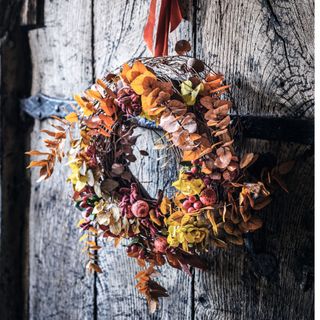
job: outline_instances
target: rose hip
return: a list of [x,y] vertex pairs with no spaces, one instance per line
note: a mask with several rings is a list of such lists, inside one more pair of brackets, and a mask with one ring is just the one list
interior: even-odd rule
[[188,200],[185,200],[182,205],[185,210],[186,208],[186,210],[190,208],[192,206],[192,202]]
[[188,209],[188,213],[192,213],[196,211],[197,210],[193,207],[191,207]]
[[197,174],[198,172],[198,168],[196,167],[192,167],[191,170],[192,175],[193,174]]
[[193,207],[197,210],[201,209],[203,206],[202,202],[200,201],[196,201],[193,205]]

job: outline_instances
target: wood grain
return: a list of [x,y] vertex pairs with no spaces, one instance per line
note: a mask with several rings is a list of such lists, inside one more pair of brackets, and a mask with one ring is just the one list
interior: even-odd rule
[[[214,250],[209,257],[210,268],[208,272],[195,271],[195,319],[259,319],[263,320],[276,319],[312,319],[313,311],[313,185],[313,157],[302,157],[296,164],[294,170],[286,177],[289,193],[279,190],[275,193],[272,204],[260,213],[264,221],[264,227],[254,234],[254,242],[257,253],[267,254],[275,258],[276,265],[274,270],[270,269],[270,274],[262,276],[252,258],[243,247],[234,247],[229,251]],[[265,153],[271,152],[279,162],[295,158],[305,153],[306,147],[301,145],[253,140],[247,140],[244,145],[244,150]]]
[[46,1],[44,9],[45,23],[45,28],[38,29],[30,31],[29,33],[33,67],[32,88],[32,95],[40,91],[45,94],[51,96],[68,98],[81,91],[87,88],[93,79],[92,58],[92,49],[91,45],[92,35],[91,13],[92,7],[91,2],[83,0],[78,1],[74,0],[69,1],[65,0],[57,1]]
[[[86,274],[85,264],[86,260],[85,254],[81,254],[82,246],[78,241],[80,236],[76,226],[79,219],[79,213],[72,205],[72,187],[66,183],[68,169],[67,166],[58,164],[52,178],[44,183],[36,183],[38,172],[34,169],[31,176],[31,195],[29,225],[29,266],[30,270],[29,279],[29,319],[93,319],[94,301],[94,276]],[[37,120],[31,136],[32,149],[44,148],[39,138],[41,129],[51,129],[47,121],[41,122]]]
[[[168,289],[171,299],[162,299],[160,311],[149,317],[145,300],[136,292],[133,274],[139,269],[133,260],[127,257],[124,248],[114,249],[110,242],[101,252],[100,263],[104,273],[91,277],[86,276],[75,226],[79,214],[70,207],[70,189],[65,188],[66,167],[60,167],[51,181],[35,185],[35,175],[32,173],[32,189],[30,211],[30,319],[245,319],[256,320],[311,319],[313,309],[313,263],[312,259],[313,231],[313,160],[309,158],[298,165],[288,179],[290,194],[277,193],[272,205],[262,213],[266,226],[253,237],[259,252],[266,252],[276,258],[277,266],[270,275],[261,277],[256,266],[243,248],[233,248],[229,251],[215,251],[208,257],[212,267],[206,272],[193,271],[193,278],[166,267],[159,281]],[[183,4],[186,21],[170,36],[172,45],[176,40],[185,39],[196,44],[195,53],[219,71],[225,73],[227,81],[232,84],[232,97],[241,114],[265,115],[313,118],[313,4],[311,0],[287,1],[239,1],[200,0]],[[68,1],[60,0],[53,2],[45,2],[45,28],[29,32],[33,66],[32,94],[40,91],[51,96],[68,97],[88,86],[96,77],[100,77],[120,66],[124,62],[135,57],[148,55],[142,36],[150,1],[119,0],[115,1]],[[176,164],[172,159],[162,168],[167,159],[155,160],[165,154],[152,149],[154,141],[158,139],[157,133],[146,129],[139,129],[138,147],[150,152],[150,158],[139,158],[131,168],[152,195],[168,181],[172,181],[176,171]],[[305,147],[287,143],[247,140],[242,148],[245,151],[271,152],[281,159],[288,159],[304,152]],[[39,129],[49,126],[47,121],[42,123],[37,122],[31,137],[33,148],[40,144]]]
[[[86,274],[84,257],[81,253],[81,247],[78,241],[79,236],[76,225],[80,214],[71,206],[71,188],[66,182],[68,170],[66,166],[58,166],[54,176],[49,180],[40,184],[35,183],[36,172],[32,172],[32,179],[29,222],[30,226],[30,242],[29,307],[30,319],[93,319],[94,309],[94,277]],[[70,97],[75,93],[86,88],[92,81],[93,73],[91,57],[91,11],[92,7],[90,1],[45,1],[45,28],[29,31],[33,68],[32,94],[40,91],[51,96]],[[36,121],[34,129],[31,136],[32,148],[41,148],[41,136],[39,130],[48,127],[49,121],[40,122]]]
[[[119,67],[125,62],[133,58],[137,58],[143,56],[150,56],[151,54],[146,47],[143,38],[143,32],[148,16],[150,1],[146,0],[137,1],[133,0],[120,0],[114,1],[94,0],[94,17],[93,21],[94,29],[94,61],[95,77],[101,77],[107,73]],[[185,39],[193,43],[193,7],[191,3],[185,2],[182,6],[183,15],[184,19],[176,30],[169,35],[169,54],[174,54],[174,45],[178,40]],[[160,1],[158,1],[158,8],[159,10]]]
[[261,0],[257,1],[240,1],[199,0],[197,15],[197,54],[213,67],[216,72],[224,73],[227,82],[232,85],[232,97],[241,114],[267,115],[295,117],[312,117],[314,106],[314,45],[313,41],[314,7],[312,0],[284,1]]
[[[231,95],[240,114],[268,115],[294,117],[313,117],[314,86],[313,49],[313,3],[309,1],[223,1],[207,1],[199,0],[198,4],[197,19],[197,53],[214,67],[215,71],[224,73],[227,82],[232,84]],[[254,264],[244,248],[233,248],[229,251],[224,252],[216,250],[208,257],[211,265],[210,270],[206,273],[195,271],[195,319],[311,319],[313,314],[312,257],[313,233],[309,223],[313,218],[313,159],[308,159],[298,164],[288,179],[290,194],[277,193],[271,206],[262,212],[265,223],[264,228],[254,235],[254,241],[259,250],[276,258],[277,266],[269,277],[257,275]],[[293,144],[247,139],[241,149],[245,152],[270,152],[277,157],[278,161],[291,159],[304,152],[305,147]],[[305,254],[309,257],[301,260]]]

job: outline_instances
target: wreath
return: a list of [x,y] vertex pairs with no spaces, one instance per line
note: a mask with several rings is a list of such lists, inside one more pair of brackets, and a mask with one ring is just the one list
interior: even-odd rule
[[[48,150],[44,152],[35,150],[27,152],[32,156],[45,156],[40,160],[31,162],[29,167],[40,166],[40,180],[47,179],[52,175],[55,163],[66,157],[72,173],[68,178],[74,189],[73,200],[82,215],[79,225],[89,260],[87,267],[92,272],[103,272],[98,264],[97,253],[101,248],[97,242],[98,237],[113,238],[116,246],[124,239],[128,256],[134,258],[143,269],[134,277],[138,280],[137,288],[146,298],[152,312],[156,309],[159,297],[168,296],[166,289],[155,281],[156,268],[167,263],[173,267],[190,273],[190,267],[206,269],[206,262],[200,255],[217,247],[224,248],[231,244],[240,245],[244,243],[243,236],[260,228],[263,224],[258,211],[270,203],[274,182],[280,182],[280,175],[288,172],[288,166],[269,170],[263,170],[258,178],[248,168],[258,159],[253,153],[241,155],[241,146],[236,151],[234,140],[237,130],[237,121],[230,117],[231,102],[228,98],[229,86],[224,84],[223,75],[216,73],[201,60],[185,56],[143,58],[125,63],[116,73],[110,73],[75,98],[77,105],[64,119],[56,118],[56,122],[52,124],[53,130],[41,130],[51,138],[43,140]],[[133,131],[141,121],[163,128],[163,136],[168,142],[167,148],[174,148],[180,167],[177,180],[172,183],[175,188],[175,194],[169,198],[165,190],[159,190],[157,199],[152,198],[130,171],[130,163],[136,160],[133,150],[137,139]],[[183,48],[187,45],[183,41],[177,45]],[[142,155],[148,157],[148,152],[141,150]],[[68,148],[64,147],[64,142],[69,139]]]

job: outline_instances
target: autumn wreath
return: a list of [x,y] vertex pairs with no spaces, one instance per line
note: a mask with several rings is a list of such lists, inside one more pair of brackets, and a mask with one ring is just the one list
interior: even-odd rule
[[[263,223],[256,212],[270,203],[271,184],[276,174],[264,171],[261,182],[246,170],[258,158],[253,154],[244,154],[241,158],[235,153],[233,134],[235,127],[229,114],[232,104],[227,98],[228,85],[224,84],[223,75],[215,73],[200,60],[183,56],[146,58],[125,63],[118,72],[110,74],[95,83],[81,95],[75,96],[78,106],[63,119],[55,118],[59,123],[52,124],[55,130],[41,130],[52,138],[44,140],[48,152],[30,151],[29,155],[43,155],[43,159],[31,162],[29,167],[40,166],[40,180],[49,178],[53,171],[56,160],[60,161],[66,155],[72,173],[68,178],[74,189],[73,201],[82,214],[79,226],[83,232],[81,240],[85,241],[89,260],[87,266],[90,271],[101,272],[97,258],[97,252],[100,248],[96,241],[101,237],[114,239],[116,245],[124,238],[128,256],[136,259],[143,270],[136,275],[138,290],[145,295],[152,310],[156,308],[159,297],[167,296],[166,289],[152,279],[156,274],[155,267],[167,263],[173,267],[189,272],[190,267],[205,268],[205,263],[198,255],[218,247],[226,248],[229,244],[243,245],[243,234],[259,229]],[[176,191],[170,199],[166,194],[166,190],[160,190],[156,199],[151,198],[140,182],[131,173],[129,164],[137,159],[132,152],[136,141],[134,130],[137,126],[137,117],[154,123],[163,129],[163,135],[169,142],[170,147],[175,148],[181,165],[177,180],[172,183]],[[70,139],[67,150],[62,145],[69,135]],[[146,152],[140,151],[143,155],[148,156]]]

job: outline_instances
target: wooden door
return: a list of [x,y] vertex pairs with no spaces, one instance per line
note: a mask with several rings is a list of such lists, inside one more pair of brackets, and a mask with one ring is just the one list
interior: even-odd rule
[[[278,140],[259,140],[250,138],[243,141],[244,152],[272,153],[279,161],[299,158],[287,181],[289,193],[278,192],[272,203],[263,213],[264,227],[253,236],[257,256],[252,256],[242,247],[234,247],[227,251],[215,250],[208,256],[210,267],[208,271],[192,270],[192,277],[168,267],[163,268],[162,284],[168,289],[171,298],[162,300],[160,310],[150,317],[145,302],[135,289],[132,275],[139,269],[123,250],[115,250],[111,244],[106,244],[100,256],[100,263],[104,273],[92,275],[86,273],[76,225],[79,214],[70,204],[71,189],[66,187],[67,168],[61,165],[50,180],[37,185],[36,172],[32,172],[30,183],[24,190],[30,189],[30,197],[19,195],[25,205],[29,202],[27,220],[17,223],[26,236],[24,244],[15,254],[23,258],[23,265],[13,270],[26,275],[18,280],[23,292],[11,305],[25,302],[25,319],[193,319],[268,319],[313,319],[313,158],[308,145]],[[225,74],[227,82],[232,85],[231,94],[238,112],[243,115],[249,114],[266,118],[272,116],[313,120],[314,112],[314,69],[313,26],[314,6],[312,0],[285,1],[241,0],[182,1],[185,20],[170,37],[171,44],[180,39],[188,39],[193,45],[192,54],[204,60],[216,70]],[[148,55],[142,36],[150,4],[150,0],[60,0],[46,1],[37,8],[43,12],[43,25],[27,31],[32,71],[30,96],[39,92],[53,97],[68,98],[87,87],[92,82],[131,58]],[[145,139],[137,140],[150,154],[150,159],[138,159],[133,169],[151,195],[168,180],[175,177],[175,164],[168,154],[171,169],[162,170],[164,160],[154,161],[164,155],[153,149],[151,141],[158,138],[157,132],[139,128]],[[39,130],[48,126],[48,120],[42,121],[36,120],[29,135],[31,149],[41,148]],[[15,206],[14,222],[24,211]],[[20,174],[24,174],[21,168],[23,161],[18,153]],[[8,214],[3,213],[7,225],[11,224]],[[22,316],[23,312],[12,311],[11,315]],[[20,133],[16,140],[21,141],[26,135]],[[1,108],[9,108],[7,103]],[[8,290],[13,297],[15,292]]]

